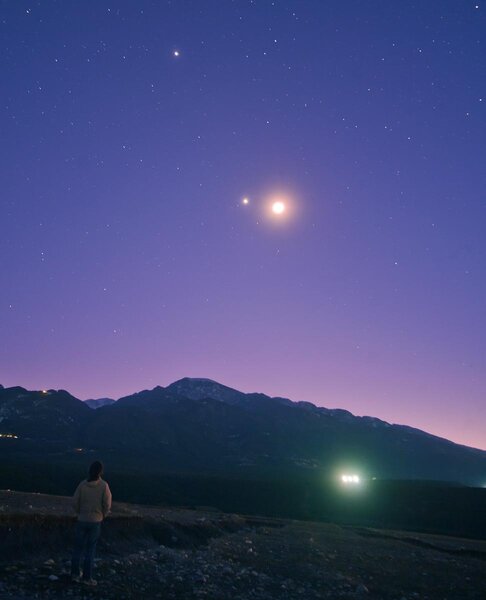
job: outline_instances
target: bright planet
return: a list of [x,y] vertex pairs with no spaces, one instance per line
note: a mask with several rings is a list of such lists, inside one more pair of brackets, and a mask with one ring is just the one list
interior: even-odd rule
[[284,213],[286,208],[284,203],[281,201],[277,201],[272,204],[272,212],[277,215],[280,215]]

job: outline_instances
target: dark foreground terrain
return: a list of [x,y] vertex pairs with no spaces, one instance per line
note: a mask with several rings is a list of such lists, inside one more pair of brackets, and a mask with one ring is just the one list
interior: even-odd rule
[[119,600],[135,598],[233,600],[308,599],[319,598],[338,599],[369,598],[388,600],[461,600],[486,598],[486,542],[441,536],[343,526],[321,523],[238,516],[205,510],[184,510],[115,503],[112,515],[105,523],[96,566],[97,589],[89,589],[80,584],[71,584],[68,577],[69,558],[74,521],[71,515],[70,499],[65,497],[2,491],[0,495],[0,599],[58,598]]

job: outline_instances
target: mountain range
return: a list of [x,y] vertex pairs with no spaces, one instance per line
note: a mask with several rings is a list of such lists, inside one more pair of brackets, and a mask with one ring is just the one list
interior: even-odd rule
[[114,400],[105,398],[83,402],[64,390],[29,391],[21,387],[0,388],[0,445],[12,456],[26,456],[53,453],[58,456],[84,455],[107,457],[113,463],[147,471],[223,472],[236,476],[250,471],[264,473],[322,472],[323,477],[333,477],[342,472],[358,473],[365,479],[429,479],[481,485],[486,481],[486,451],[466,447],[408,426],[394,425],[373,417],[358,417],[345,410],[318,407],[308,402],[296,402],[259,393],[244,393],[208,379],[183,378],[166,387],[157,387]]
[[98,399],[89,399],[84,401],[89,407],[95,409],[108,405],[113,404],[116,400],[109,398],[100,398]]

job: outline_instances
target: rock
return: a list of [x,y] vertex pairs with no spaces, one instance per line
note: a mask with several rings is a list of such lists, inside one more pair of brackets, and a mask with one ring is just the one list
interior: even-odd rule
[[53,559],[49,559],[44,562],[44,565],[49,566],[55,565],[55,561]]
[[368,594],[369,592],[368,588],[363,584],[360,584],[356,587],[355,592],[355,593],[359,595]]
[[52,575],[49,575],[48,579],[51,581],[58,581],[59,579],[60,578],[55,575],[51,574]]

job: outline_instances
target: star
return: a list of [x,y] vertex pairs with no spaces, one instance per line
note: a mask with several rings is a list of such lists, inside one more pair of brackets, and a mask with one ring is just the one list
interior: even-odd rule
[[173,56],[177,58],[178,57],[180,56],[180,51],[176,49],[176,50],[173,51]]

